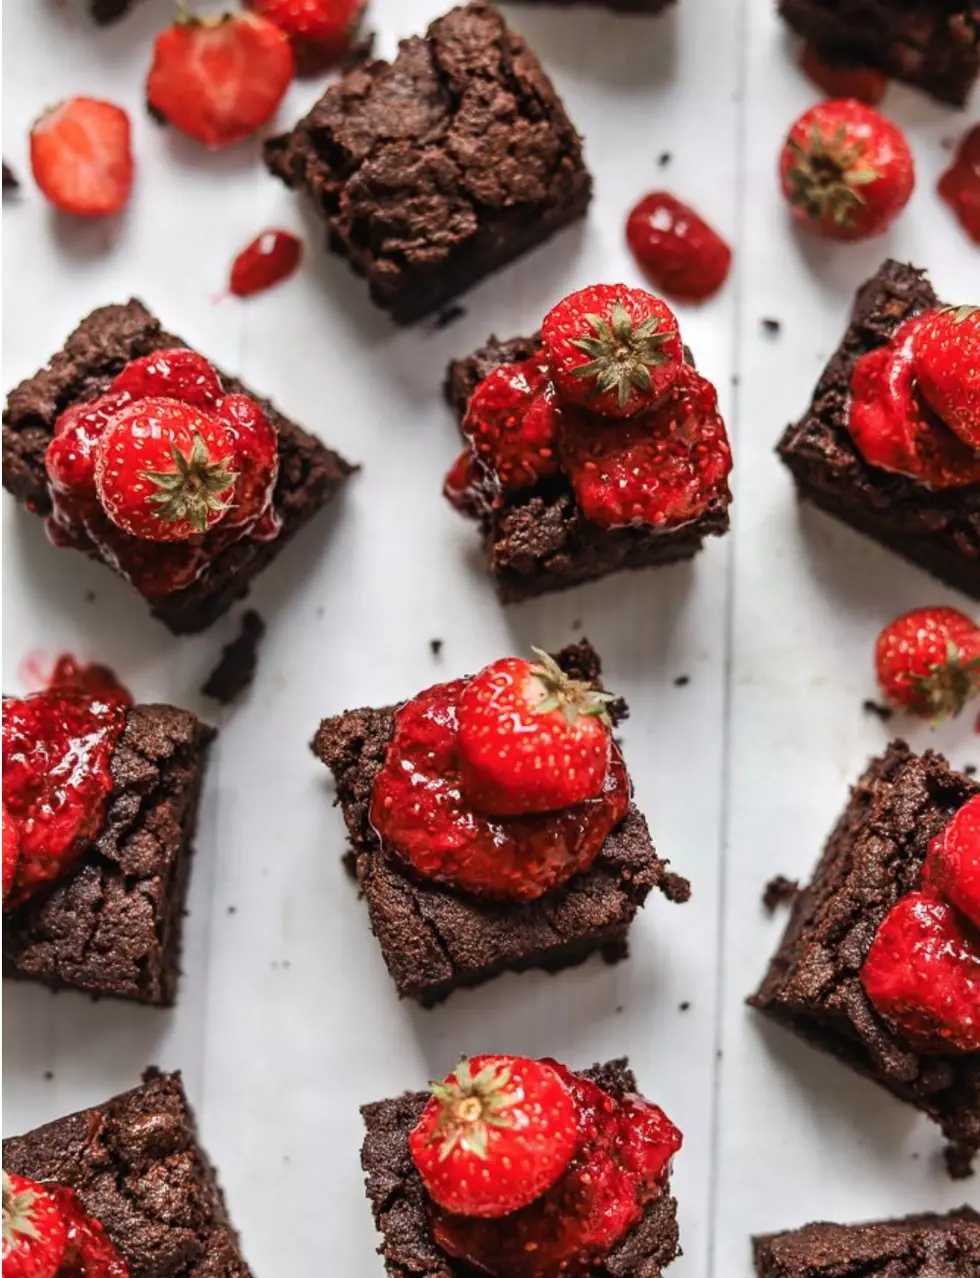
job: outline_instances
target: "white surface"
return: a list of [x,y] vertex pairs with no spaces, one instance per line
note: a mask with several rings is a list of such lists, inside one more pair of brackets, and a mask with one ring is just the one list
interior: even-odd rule
[[[365,467],[336,509],[303,534],[252,592],[269,625],[257,682],[244,705],[226,715],[209,776],[193,877],[180,1005],[171,1013],[5,986],[4,1131],[20,1131],[132,1085],[147,1062],[181,1068],[257,1276],[322,1274],[381,1274],[358,1162],[360,1104],[444,1074],[462,1050],[552,1054],[574,1065],[628,1052],[641,1083],[686,1132],[675,1175],[685,1253],[670,1278],[749,1278],[747,1234],[823,1216],[851,1219],[978,1200],[977,1182],[955,1185],[940,1171],[938,1131],[871,1085],[760,1022],[744,1008],[784,922],[764,918],[758,896],[771,874],[807,875],[850,782],[889,731],[860,708],[874,690],[869,664],[875,630],[896,611],[929,602],[965,603],[868,542],[797,506],[771,450],[784,423],[803,409],[822,363],[841,335],[854,287],[890,252],[931,268],[939,293],[958,301],[978,258],[932,193],[948,139],[970,121],[893,87],[885,106],[909,131],[921,174],[915,202],[889,240],[845,249],[805,243],[790,231],[772,176],[783,131],[816,96],[795,70],[767,0],[689,0],[661,21],[616,19],[598,11],[509,10],[552,75],[585,139],[598,194],[589,219],[467,296],[466,317],[445,330],[396,331],[369,307],[363,287],[323,253],[297,201],[263,172],[252,144],[215,157],[150,123],[140,106],[150,38],[168,7],[148,0],[121,26],[97,34],[75,13],[33,0],[8,0],[4,14],[4,154],[27,180],[18,203],[4,205],[4,386],[32,373],[93,306],[137,294],[176,331]],[[352,705],[384,703],[533,643],[556,646],[585,632],[602,652],[609,682],[631,701],[625,753],[658,847],[694,884],[694,899],[682,909],[653,898],[633,929],[631,961],[611,969],[595,963],[561,976],[504,977],[431,1013],[398,1003],[340,859],[344,833],[323,768],[305,749],[320,717]],[[621,240],[624,213],[643,191],[663,185],[689,199],[735,242],[735,274],[717,301],[682,312],[683,334],[722,395],[736,454],[734,532],[688,565],[616,579],[502,612],[473,554],[475,535],[437,496],[457,439],[438,392],[445,361],[497,333],[529,332],[560,294],[595,280],[640,282]],[[166,699],[216,717],[195,692],[234,623],[227,620],[202,637],[175,641],[104,568],[47,546],[41,526],[4,498],[4,690],[15,692],[24,653],[68,649],[112,663],[141,700]],[[139,170],[134,202],[118,225],[72,226],[50,212],[29,180],[24,150],[28,124],[45,104],[73,92],[100,92],[132,110]],[[215,302],[235,250],[274,223],[306,232],[309,260],[294,281],[250,303]],[[372,0],[384,54],[445,7],[436,0]],[[914,744],[940,743],[958,765],[980,754],[967,718],[937,735],[909,727]],[[297,86],[280,118],[287,124],[316,93]],[[762,316],[783,321],[778,340],[762,334]]]

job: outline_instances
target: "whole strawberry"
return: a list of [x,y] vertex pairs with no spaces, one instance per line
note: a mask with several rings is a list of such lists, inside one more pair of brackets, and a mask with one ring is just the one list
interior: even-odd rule
[[466,799],[479,810],[501,816],[553,811],[571,807],[601,794],[608,773],[612,751],[611,728],[607,707],[613,696],[566,675],[548,653],[536,648],[537,663],[518,658],[505,658],[491,664],[468,682],[458,707],[458,746],[463,789]]
[[913,370],[916,386],[930,406],[950,429],[969,447],[980,452],[980,306],[963,306],[935,311],[924,317],[915,337],[913,348]]
[[914,161],[902,131],[872,108],[854,99],[836,99],[819,104],[802,115],[792,126],[780,155],[779,168],[783,192],[798,222],[819,234],[839,240],[860,240],[883,233],[907,204],[915,185]]
[[46,1187],[5,1169],[2,1173],[2,1262],[4,1278],[55,1278],[65,1257],[67,1238],[66,1226],[56,1199]]
[[665,303],[646,291],[619,285],[595,285],[568,295],[545,316],[540,335],[551,374],[561,403],[586,407],[595,413],[617,418],[629,417],[654,405],[673,384],[685,357],[677,320]]
[[343,59],[356,35],[366,4],[366,0],[248,0],[248,7],[273,23],[286,33],[292,42],[298,65],[305,73],[325,69]]
[[890,622],[878,636],[875,651],[875,665],[879,684],[886,698],[896,705],[922,717],[937,720],[960,713],[966,704],[980,689],[980,629],[970,618],[950,607],[931,607],[911,611]]
[[560,439],[560,458],[584,517],[603,528],[648,526],[664,530],[684,525],[701,515],[714,502],[727,497],[732,460],[724,423],[717,409],[717,394],[713,386],[687,365],[682,365],[673,388],[655,409],[627,422],[606,421],[571,411],[564,415]]
[[968,931],[953,906],[919,891],[902,896],[881,923],[861,971],[861,980],[868,997],[882,1018],[901,1036],[926,1052],[980,1052],[980,946],[975,932]]
[[469,401],[462,426],[476,455],[505,491],[532,486],[542,477],[557,473],[557,439],[560,416],[553,384],[541,360],[530,360],[499,366],[479,384]]
[[255,13],[228,14],[217,19],[183,18],[156,37],[153,61],[147,80],[147,99],[151,108],[184,133],[212,149],[220,149],[247,138],[273,118],[294,74],[294,59],[288,36],[277,26]]
[[5,904],[15,884],[20,857],[20,842],[18,830],[5,804],[2,804],[2,850],[2,897]]
[[626,226],[627,242],[642,270],[653,285],[668,296],[684,302],[701,302],[713,295],[728,277],[732,256],[731,249],[719,235],[690,207],[667,192],[652,192],[641,199],[629,214]]
[[976,927],[980,928],[980,796],[975,796],[960,808],[944,829],[930,842],[923,875],[923,885],[958,908]]
[[573,1097],[559,1074],[547,1063],[520,1057],[484,1055],[462,1060],[442,1083],[432,1083],[432,1094],[408,1140],[411,1156],[430,1198],[448,1211],[471,1217],[502,1217],[528,1204],[553,1185],[566,1168],[579,1142],[578,1115]]
[[125,111],[112,103],[91,98],[75,97],[64,101],[44,113],[31,129],[30,140],[31,165],[34,178],[45,197],[63,212],[84,217],[99,217],[119,212],[128,201],[132,187],[134,167],[131,149],[129,118]]
[[152,541],[178,541],[202,534],[222,519],[229,507],[236,478],[231,466],[232,443],[226,430],[213,417],[173,399],[149,398],[134,402],[116,413],[96,444],[95,481],[99,501],[112,521],[130,535]]

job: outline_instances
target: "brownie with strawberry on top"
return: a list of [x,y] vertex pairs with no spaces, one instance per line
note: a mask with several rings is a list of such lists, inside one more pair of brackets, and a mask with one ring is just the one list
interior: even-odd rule
[[142,1086],[3,1142],[3,1273],[9,1278],[253,1278],[243,1257],[214,1170],[199,1143],[194,1117],[178,1073],[162,1073],[151,1067],[143,1076]]
[[354,272],[367,278],[371,299],[398,323],[409,324],[435,311],[486,276],[586,214],[593,186],[582,156],[581,141],[551,83],[528,46],[486,0],[471,0],[432,22],[424,37],[402,41],[394,62],[372,61],[351,71],[328,91],[290,132],[265,143],[266,161],[271,172],[310,198],[327,225],[329,250],[347,259]]
[[865,1278],[872,1274],[891,1274],[912,1278],[971,1278],[980,1272],[980,1215],[968,1205],[944,1214],[927,1213],[851,1226],[817,1221],[794,1230],[753,1238],[757,1278]]
[[431,1007],[456,989],[478,984],[506,970],[560,970],[598,953],[610,963],[625,957],[628,928],[652,888],[658,888],[672,901],[686,901],[690,887],[657,856],[644,819],[631,800],[631,783],[611,728],[626,716],[626,706],[601,689],[599,657],[586,641],[530,662],[515,657],[496,661],[475,676],[437,685],[397,707],[351,710],[322,722],[312,750],[332,771],[351,844],[348,863],[367,902],[372,927],[399,994]]
[[831,66],[871,68],[923,90],[942,102],[964,107],[980,70],[980,8],[970,0],[779,0],[779,13],[791,27],[813,45],[822,60]]
[[980,309],[943,307],[923,271],[889,260],[859,289],[848,330],[819,380],[808,413],[784,433],[777,452],[792,473],[801,497],[974,598],[980,598],[980,385],[976,372],[980,349]]
[[675,1201],[668,1187],[673,1156],[682,1145],[682,1135],[661,1109],[637,1094],[635,1079],[624,1058],[574,1073],[554,1060],[488,1055],[462,1059],[445,1081],[432,1083],[430,1093],[417,1092],[362,1107],[367,1134],[361,1153],[368,1196],[382,1240],[379,1250],[390,1278],[461,1278],[478,1272],[494,1278],[658,1278],[680,1253]]
[[220,617],[290,540],[337,492],[353,468],[339,456],[164,329],[140,301],[98,308],[82,321],[47,366],[12,390],[3,417],[3,485],[31,512],[43,517],[53,544],[84,551],[126,577],[146,599],[153,613],[174,633],[199,632]]
[[980,785],[952,769],[932,750],[918,757],[898,740],[865,771],[829,840],[809,886],[797,895],[784,936],[751,1005],[916,1107],[939,1124],[948,1142],[946,1156],[951,1175],[966,1175],[980,1144],[980,851]]
[[725,534],[729,526],[731,453],[714,386],[694,369],[670,308],[653,294],[621,285],[595,285],[565,297],[546,315],[540,333],[501,342],[492,336],[483,348],[449,365],[445,391],[467,444],[445,479],[444,494],[461,513],[479,522],[489,569],[502,602],[515,602],[629,569],[665,565],[694,557],[707,536]]
[[183,916],[198,808],[208,751],[215,732],[186,711],[165,705],[132,705],[122,692],[90,693],[60,687],[21,698],[3,700],[3,802],[2,807],[3,975],[161,1006],[173,1005],[178,980]]

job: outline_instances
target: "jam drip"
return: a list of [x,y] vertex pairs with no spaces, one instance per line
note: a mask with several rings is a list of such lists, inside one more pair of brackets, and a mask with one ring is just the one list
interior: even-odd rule
[[126,703],[115,697],[95,698],[74,692],[57,690],[3,702],[3,747],[4,910],[14,908],[71,870],[87,843],[97,835],[103,823],[106,803],[112,787],[111,758],[126,721]]

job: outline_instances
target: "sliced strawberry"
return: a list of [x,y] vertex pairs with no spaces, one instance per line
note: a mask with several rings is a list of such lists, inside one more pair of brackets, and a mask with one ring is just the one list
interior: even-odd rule
[[952,164],[942,175],[938,184],[938,194],[955,214],[965,232],[974,243],[980,244],[980,123],[973,126],[961,140]]
[[950,822],[930,843],[923,875],[923,885],[961,910],[976,927],[980,928],[980,796],[975,796],[959,809]]
[[557,439],[560,416],[554,386],[541,359],[532,359],[498,367],[479,384],[469,401],[462,426],[476,455],[503,490],[510,491],[532,486],[541,478],[558,472]]
[[16,879],[20,855],[20,842],[18,829],[5,804],[2,804],[2,862],[2,896],[5,903],[12,890]]
[[131,149],[129,117],[123,109],[109,102],[77,96],[64,101],[47,111],[33,126],[30,136],[31,165],[36,182],[47,199],[64,212],[85,217],[98,217],[118,213],[128,201],[132,187],[134,167]]
[[366,6],[366,0],[248,0],[249,7],[282,29],[292,41],[298,65],[304,73],[323,70],[341,61],[348,51],[356,34]]
[[108,394],[127,394],[134,400],[160,397],[180,400],[186,404],[212,409],[223,393],[221,382],[216,371],[203,356],[187,348],[175,348],[155,351],[131,361],[116,377],[110,386]]
[[943,309],[926,315],[915,334],[912,359],[915,384],[930,406],[950,429],[971,449],[980,452],[980,306],[963,306]]

